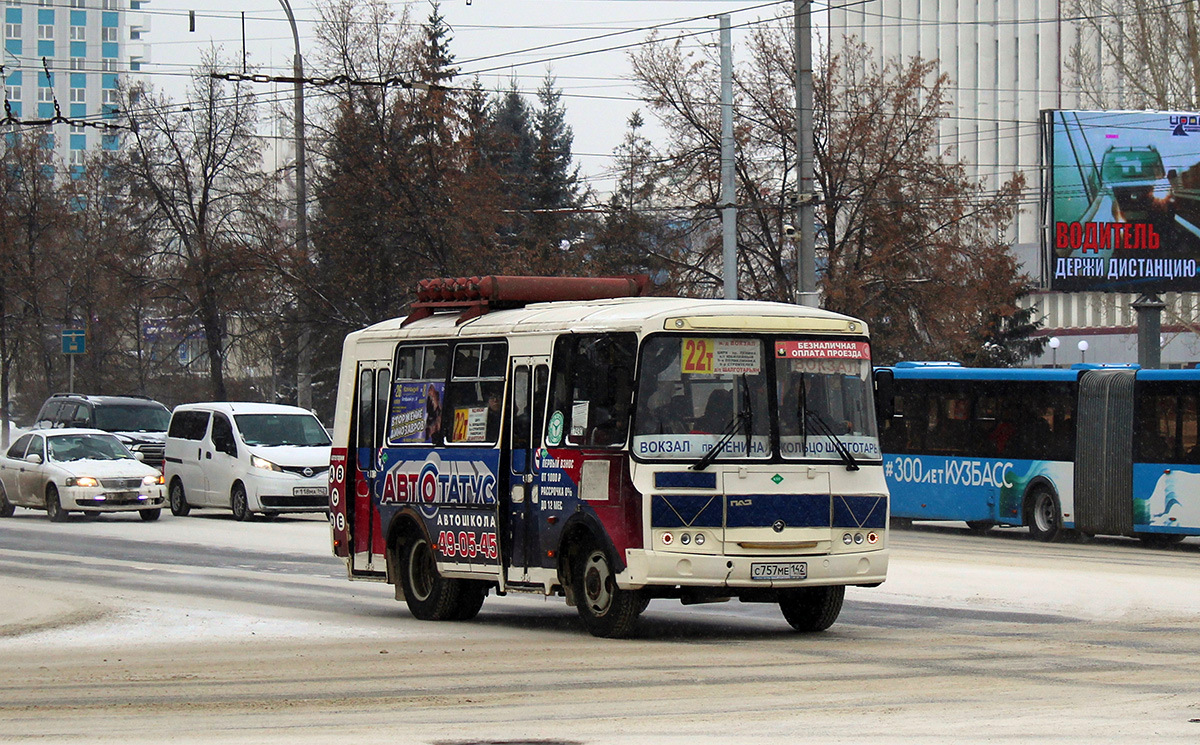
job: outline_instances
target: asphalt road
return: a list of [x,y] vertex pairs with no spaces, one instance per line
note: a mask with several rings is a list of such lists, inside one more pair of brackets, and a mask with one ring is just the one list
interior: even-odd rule
[[143,524],[135,515],[50,524],[38,513],[20,510],[0,526],[0,742],[411,742],[415,743],[800,742],[1194,742],[1200,730],[1200,539],[1166,550],[1148,550],[1124,538],[1048,545],[1029,542],[1019,531],[977,538],[956,527],[893,531],[890,580],[878,589],[851,589],[839,623],[823,635],[794,635],[774,606],[733,603],[686,607],[665,600],[652,603],[634,640],[592,639],[561,599],[491,596],[474,622],[434,624],[414,621],[385,585],[347,582],[343,566],[328,553],[328,527],[316,516],[245,524],[214,513]]

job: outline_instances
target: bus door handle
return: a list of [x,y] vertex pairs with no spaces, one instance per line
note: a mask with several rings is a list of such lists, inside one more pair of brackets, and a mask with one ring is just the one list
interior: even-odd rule
[[204,456],[206,459],[211,460],[212,460],[212,453],[205,453]]

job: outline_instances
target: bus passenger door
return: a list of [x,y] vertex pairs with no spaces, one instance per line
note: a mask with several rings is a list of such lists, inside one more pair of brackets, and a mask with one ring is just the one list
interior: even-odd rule
[[349,501],[350,547],[352,557],[351,572],[356,575],[384,575],[384,540],[377,501],[373,494],[373,486],[380,469],[380,453],[386,442],[387,411],[390,398],[391,371],[386,361],[368,361],[359,364],[356,392],[354,425],[353,496]]
[[508,519],[507,552],[508,582],[525,582],[538,581],[529,575],[529,569],[540,565],[538,536],[536,474],[537,452],[542,442],[543,420],[547,396],[549,365],[549,357],[513,358],[508,422],[511,427],[511,452],[509,481],[505,503]]

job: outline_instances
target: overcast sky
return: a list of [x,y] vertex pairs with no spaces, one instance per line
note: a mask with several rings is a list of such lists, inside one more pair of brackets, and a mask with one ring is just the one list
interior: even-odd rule
[[[548,71],[556,76],[575,135],[574,151],[586,177],[601,191],[607,188],[604,175],[611,166],[611,153],[623,136],[627,116],[640,105],[629,79],[628,48],[647,39],[649,27],[661,26],[664,34],[690,33],[712,29],[712,33],[692,37],[689,44],[717,43],[718,14],[731,13],[734,26],[792,9],[791,0],[521,0],[444,0],[440,8],[453,30],[452,50],[464,75],[459,82],[466,85],[476,72],[486,88],[506,90],[514,79],[521,90],[533,93]],[[150,46],[150,62],[142,67],[151,81],[178,101],[186,99],[187,71],[198,63],[201,50],[214,44],[224,47],[226,54],[240,58],[243,45],[242,16],[245,12],[245,45],[250,62],[271,74],[290,74],[293,50],[292,34],[279,0],[153,0],[142,7],[150,22],[150,31],[143,38]],[[308,76],[322,73],[311,64],[318,0],[293,0]],[[413,2],[414,21],[428,18],[429,2]],[[196,30],[190,33],[188,11],[196,12]],[[283,85],[280,95],[288,95],[289,88]],[[814,26],[824,19],[814,16]],[[273,88],[264,84],[264,94]]]

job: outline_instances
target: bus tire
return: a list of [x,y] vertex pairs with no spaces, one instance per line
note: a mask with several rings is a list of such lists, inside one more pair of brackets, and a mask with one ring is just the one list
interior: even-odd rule
[[1154,533],[1137,533],[1136,536],[1146,548],[1164,548],[1182,541],[1186,536],[1182,534]]
[[489,585],[483,582],[451,580],[460,582],[461,586],[458,604],[452,616],[452,620],[467,621],[474,619],[481,609],[489,590]]
[[988,533],[996,524],[992,521],[982,520],[984,521],[968,521],[966,522],[968,529],[972,534],[981,535]]
[[172,515],[179,517],[187,516],[191,510],[191,506],[187,501],[185,492],[181,480],[178,478],[172,481],[169,490],[169,504]]
[[1057,540],[1063,532],[1062,525],[1061,508],[1057,496],[1050,490],[1044,487],[1039,487],[1032,492],[1027,499],[1026,519],[1031,537],[1042,542],[1051,542]]
[[[398,581],[402,583],[402,589],[405,601],[412,615],[419,620],[428,621],[463,620],[469,607],[462,602],[462,581],[445,578],[438,573],[433,549],[424,535],[415,532],[400,547],[400,564]],[[469,617],[478,612],[476,607]],[[478,602],[482,605],[482,596]]]
[[576,607],[585,626],[592,635],[604,638],[622,638],[630,636],[636,627],[640,613],[645,609],[644,594],[638,591],[621,589],[617,584],[611,561],[606,550],[595,540],[584,543],[582,550],[577,553],[576,565],[572,574]]
[[780,590],[779,601],[780,608],[785,618],[796,632],[811,633],[825,631],[838,619],[844,601],[845,587],[840,585]]

